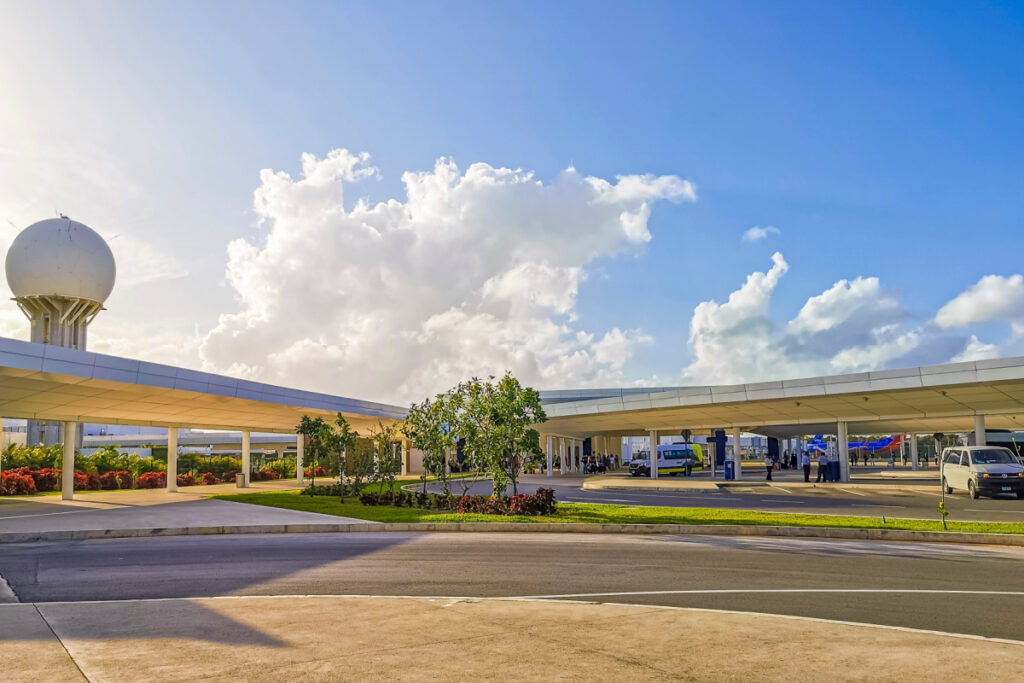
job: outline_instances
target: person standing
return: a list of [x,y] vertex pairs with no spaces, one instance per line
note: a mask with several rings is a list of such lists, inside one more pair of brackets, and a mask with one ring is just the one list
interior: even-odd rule
[[809,483],[809,479],[811,470],[811,464],[810,457],[808,452],[804,451],[801,457],[801,463],[804,475],[804,481]]
[[828,482],[827,473],[828,465],[829,461],[828,456],[823,450],[818,457],[818,465],[816,482]]
[[774,460],[770,454],[766,454],[764,460],[766,468],[766,481],[772,481],[772,471],[774,467]]

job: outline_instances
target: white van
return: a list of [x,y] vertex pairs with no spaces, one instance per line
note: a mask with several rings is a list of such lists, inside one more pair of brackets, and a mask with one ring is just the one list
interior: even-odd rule
[[990,496],[1013,493],[1019,498],[1024,498],[1024,466],[1010,449],[1004,447],[983,446],[949,447],[942,451],[941,468],[942,485],[947,493],[952,493],[954,489],[966,490],[973,500],[980,495]]
[[[700,444],[663,444],[658,446],[658,475],[667,474],[674,476],[682,472],[686,476],[690,476],[692,469],[703,466],[703,450]],[[650,463],[649,452],[641,454],[629,463],[629,470],[632,476],[650,476]]]

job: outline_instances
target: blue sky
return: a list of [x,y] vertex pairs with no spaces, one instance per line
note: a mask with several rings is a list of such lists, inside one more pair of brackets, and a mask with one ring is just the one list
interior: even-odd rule
[[[250,363],[233,368],[200,356],[204,334],[238,309],[236,288],[224,284],[228,243],[241,237],[258,245],[268,232],[254,216],[252,195],[264,167],[301,175],[300,154],[326,155],[336,147],[369,154],[380,175],[346,187],[344,202],[404,200],[403,171],[429,171],[440,156],[464,169],[474,162],[532,171],[547,184],[568,167],[609,181],[626,174],[672,175],[696,184],[697,200],[651,204],[649,242],[586,259],[577,297],[566,318],[599,338],[607,329],[637,330],[619,380],[676,383],[696,354],[687,344],[694,308],[703,301],[724,302],[751,273],[768,271],[778,250],[789,266],[769,298],[775,330],[758,328],[776,344],[788,344],[783,328],[807,301],[845,278],[878,277],[880,294],[900,302],[886,319],[907,332],[925,327],[939,309],[987,275],[1008,277],[1020,272],[1024,130],[1024,8],[1014,3],[644,2],[510,3],[0,2],[1,75],[19,103],[0,120],[0,151],[8,194],[0,196],[0,218],[19,227],[52,213],[52,202],[105,232],[133,235],[177,265],[165,275],[116,290],[121,313],[108,315],[111,338],[126,339],[132,324],[161,339],[148,345],[112,344],[110,350],[144,355],[164,343],[183,352],[174,361],[266,377]],[[23,174],[29,141],[42,141],[106,168],[110,195],[128,178],[119,206],[89,204],[96,188],[73,178],[54,182],[38,199],[10,189],[48,176]],[[1021,311],[1009,305],[1000,315],[978,316],[902,356],[885,355],[874,364],[948,361],[973,333],[994,354],[1014,352],[1012,325]],[[160,323],[194,339],[177,343],[146,317],[153,297],[165,303]],[[740,236],[752,226],[776,226],[781,233],[747,244]],[[771,363],[771,355],[752,360],[757,367]]]

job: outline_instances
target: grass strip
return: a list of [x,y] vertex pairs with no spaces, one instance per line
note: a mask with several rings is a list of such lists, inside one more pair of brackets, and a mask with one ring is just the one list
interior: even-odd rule
[[[868,517],[779,513],[730,509],[677,507],[636,507],[608,504],[574,503],[559,503],[557,516],[527,517],[445,513],[418,509],[387,506],[365,506],[353,498],[342,502],[336,498],[304,496],[292,491],[217,495],[212,497],[217,499],[382,522],[502,522],[636,524],[741,525],[916,530],[921,531],[943,531],[940,521],[909,519]],[[1018,534],[1024,533],[1024,522],[968,522],[948,521],[949,532]]]

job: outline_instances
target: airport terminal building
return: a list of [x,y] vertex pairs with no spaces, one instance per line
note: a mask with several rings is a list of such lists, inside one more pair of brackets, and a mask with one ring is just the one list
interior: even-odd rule
[[[63,217],[34,223],[15,239],[6,259],[8,284],[31,324],[31,341],[0,338],[0,416],[27,421],[23,428],[8,424],[7,439],[65,444],[65,479],[73,476],[74,447],[167,445],[169,467],[174,467],[179,448],[239,453],[245,473],[250,470],[252,454],[294,452],[301,464],[304,448],[294,431],[303,415],[331,417],[340,412],[360,431],[380,422],[400,422],[407,412],[403,407],[273,385],[86,351],[87,329],[112,289],[116,272],[110,249],[98,234],[81,224]],[[912,462],[916,465],[918,434],[967,433],[974,443],[986,443],[988,431],[1024,429],[1024,357],[842,375],[723,386],[542,391],[548,421],[539,426],[548,477],[580,472],[585,451],[623,458],[624,437],[645,437],[652,443],[675,439],[685,431],[705,437],[717,463],[732,460],[736,477],[744,437],[763,436],[768,450],[795,450],[804,434],[833,435],[841,481],[849,480],[848,440],[853,434],[906,434]],[[403,474],[421,470],[419,454],[400,441]],[[134,427],[138,433],[92,433],[85,437],[81,425],[120,425]],[[167,489],[176,490],[175,477],[168,477]],[[72,487],[66,480],[63,495],[72,496]]]

